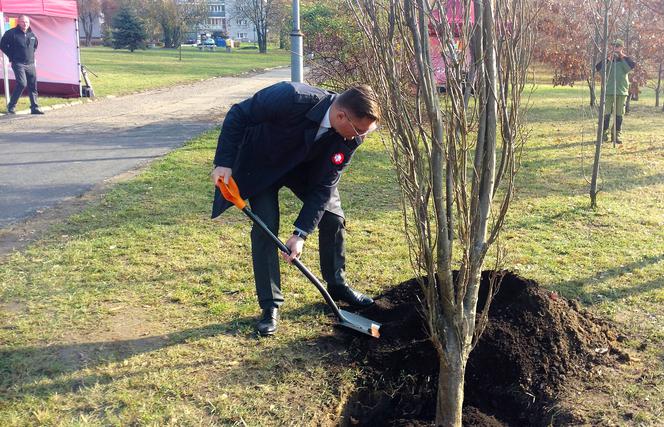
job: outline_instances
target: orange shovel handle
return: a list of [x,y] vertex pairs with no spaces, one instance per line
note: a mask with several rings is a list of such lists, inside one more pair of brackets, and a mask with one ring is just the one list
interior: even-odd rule
[[246,202],[242,198],[238,187],[236,183],[231,176],[228,184],[224,183],[223,178],[219,178],[216,183],[222,194],[225,199],[232,203],[241,210],[245,208]]

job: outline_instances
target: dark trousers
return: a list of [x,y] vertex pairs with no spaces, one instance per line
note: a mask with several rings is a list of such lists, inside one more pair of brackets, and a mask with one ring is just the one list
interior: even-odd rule
[[11,63],[15,77],[16,85],[11,95],[10,101],[8,105],[8,109],[14,109],[26,86],[28,87],[30,102],[33,110],[38,108],[37,87],[37,80],[35,64],[29,64]]
[[[622,125],[623,117],[622,115],[617,115],[615,118],[615,124],[616,132],[620,133]],[[608,134],[611,115],[609,114],[604,116],[604,132]]]
[[[325,212],[319,224],[319,253],[322,276],[328,286],[345,286],[345,222],[337,192],[334,199]],[[251,231],[252,255],[256,291],[261,309],[267,309],[273,307],[280,307],[284,300],[280,286],[280,270],[278,249],[269,237],[257,226],[253,226]],[[279,188],[275,187],[267,190],[249,199],[252,211],[259,216],[262,220],[274,234],[278,235],[280,217],[278,195]]]

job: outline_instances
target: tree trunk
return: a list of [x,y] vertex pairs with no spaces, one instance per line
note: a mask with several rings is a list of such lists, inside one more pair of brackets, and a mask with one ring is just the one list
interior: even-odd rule
[[659,65],[658,76],[657,84],[655,92],[655,105],[657,108],[660,104],[660,96],[662,89],[662,75],[664,64],[664,63],[660,63]]
[[626,96],[625,109],[625,114],[628,114],[631,110],[631,102],[632,96],[628,94],[627,98]]
[[591,208],[596,208],[597,204],[597,195],[598,191],[597,186],[600,164],[602,140],[604,131],[603,127],[605,107],[606,93],[607,62],[608,40],[608,25],[609,3],[612,0],[604,0],[603,23],[603,50],[602,54],[603,60],[603,64],[601,78],[601,89],[597,132],[595,152],[593,167],[590,190]]
[[595,84],[594,79],[595,81],[595,76],[594,65],[593,67],[593,71],[591,76],[588,80],[587,78],[587,83],[589,88],[590,100],[590,106],[593,107],[596,105],[596,99]]
[[279,49],[282,50],[286,49],[286,45],[288,34],[283,30],[280,31],[279,40]]
[[166,46],[164,47],[178,48],[180,45],[182,40],[182,36],[180,27],[175,27],[171,38],[171,46]]
[[170,26],[164,23],[161,23],[162,27],[163,37],[164,47],[167,48],[171,47],[172,43],[172,30]]
[[465,371],[467,359],[459,351],[453,354],[448,351],[449,364],[441,360],[438,381],[438,388],[436,414],[436,426],[453,427],[457,427],[462,425],[462,415],[464,384]]
[[[492,25],[494,21],[492,0],[483,0],[483,20],[481,24],[484,38],[483,43],[483,52],[484,72],[481,76],[484,87],[478,100],[483,105],[484,125],[484,132],[478,132],[477,143],[475,154],[475,177],[473,181],[472,200],[471,210],[477,213],[475,217],[477,222],[473,224],[471,230],[474,235],[473,248],[472,252],[479,256],[486,242],[486,233],[495,180],[496,159],[497,101],[496,95],[499,91],[497,79],[497,70],[495,46],[496,42],[493,37],[493,30]],[[482,262],[471,258],[471,264]]]
[[93,18],[92,14],[85,14],[80,17],[81,22],[85,35],[85,45],[89,47],[91,44],[92,35],[93,27]]
[[589,87],[590,95],[590,107],[594,107],[597,106],[596,81],[597,71],[595,67],[598,61],[598,56],[599,52],[597,46],[599,43],[599,35],[597,26],[595,26],[594,34],[593,39],[590,43],[592,47],[592,52],[590,55],[590,76],[587,81]]
[[634,101],[639,101],[640,89],[639,85],[637,82],[633,82],[632,84],[633,90],[632,88],[631,99]]
[[257,31],[257,36],[259,48],[259,53],[263,53],[263,54],[267,53],[267,33],[266,29],[262,28],[261,29]]

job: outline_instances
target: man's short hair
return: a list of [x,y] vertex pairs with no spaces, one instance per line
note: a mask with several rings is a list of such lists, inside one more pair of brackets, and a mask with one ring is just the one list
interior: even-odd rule
[[624,43],[623,40],[619,39],[615,39],[611,44],[612,46],[617,47],[624,47]]
[[335,101],[337,105],[345,109],[349,110],[352,115],[360,119],[368,118],[374,121],[380,121],[381,113],[377,97],[375,93],[371,87],[367,85],[358,85],[348,89],[338,96]]

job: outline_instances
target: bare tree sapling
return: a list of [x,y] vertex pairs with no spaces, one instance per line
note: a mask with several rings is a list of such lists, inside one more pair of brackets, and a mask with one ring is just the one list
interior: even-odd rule
[[[359,77],[374,85],[383,107],[384,134],[396,169],[402,195],[405,229],[411,252],[411,260],[425,297],[424,309],[431,340],[439,356],[439,367],[436,425],[461,426],[465,369],[469,355],[486,324],[490,300],[477,310],[481,274],[489,248],[496,243],[513,195],[519,149],[525,138],[522,96],[533,45],[533,11],[526,0],[347,0],[365,37],[366,60]],[[443,56],[444,70],[434,70],[436,55]]]

